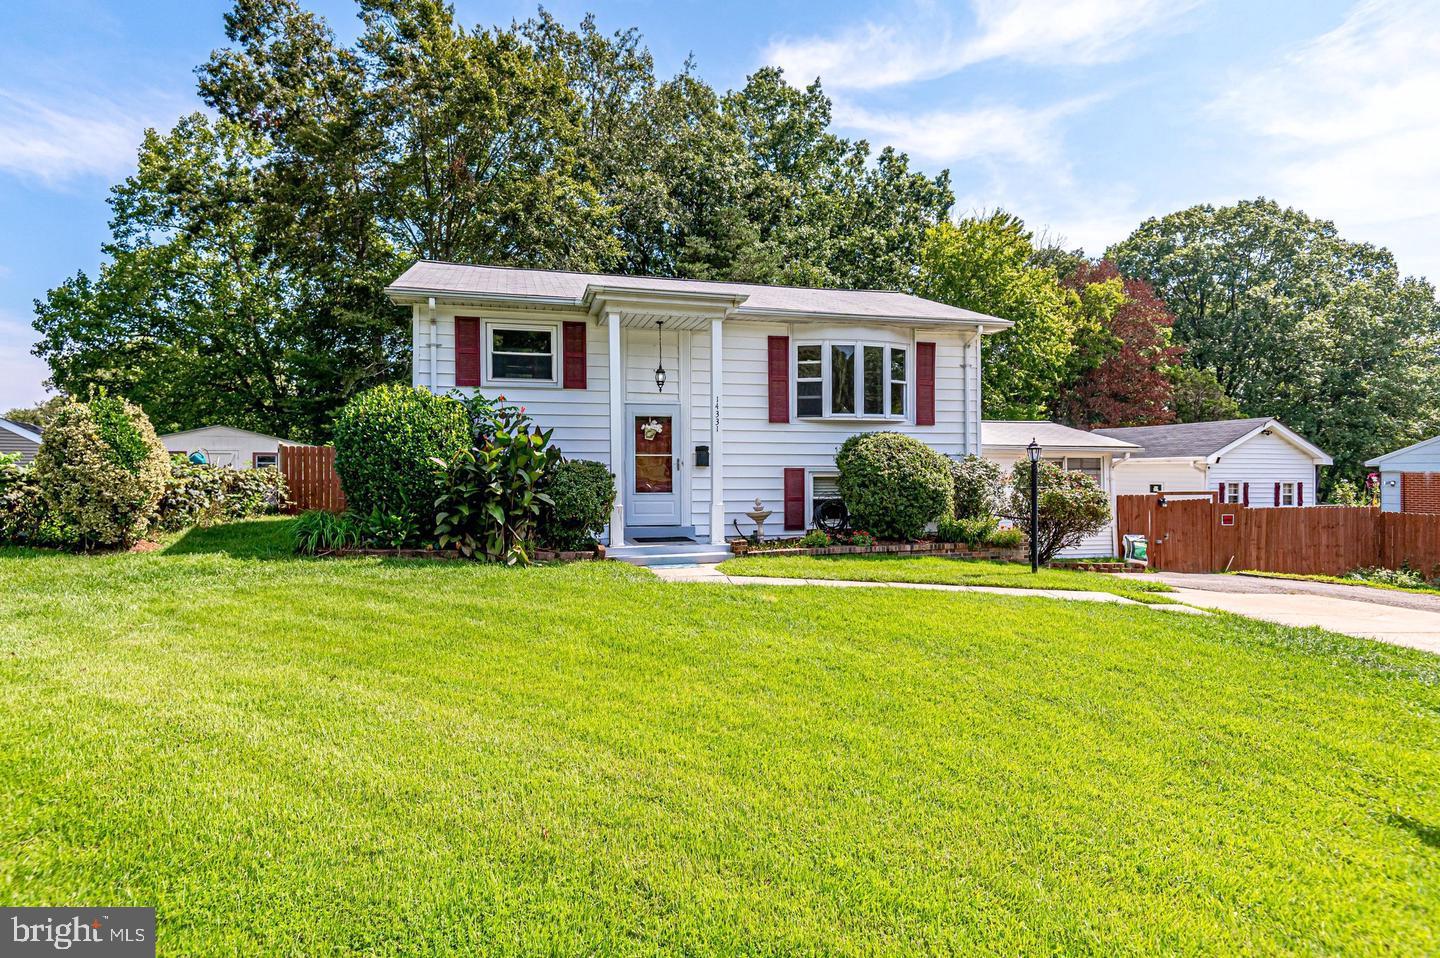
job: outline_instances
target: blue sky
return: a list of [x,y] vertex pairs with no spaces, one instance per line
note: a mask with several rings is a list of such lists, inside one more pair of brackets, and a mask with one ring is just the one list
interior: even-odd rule
[[[720,89],[736,86],[760,64],[778,63],[796,83],[822,76],[842,133],[905,149],[922,170],[951,169],[960,214],[1004,206],[1037,230],[1097,254],[1145,218],[1201,202],[1225,203],[1261,193],[1336,221],[1345,236],[1390,246],[1405,272],[1440,278],[1440,6],[1420,0],[1309,0],[1289,3],[1234,0],[973,0],[949,2],[692,2],[688,0],[562,0],[546,6],[568,24],[593,10],[606,30],[638,26],[666,74],[693,52],[700,74]],[[94,272],[106,232],[108,187],[129,173],[142,133],[196,107],[193,67],[224,41],[221,0],[50,0],[9,9],[0,41],[0,410],[41,399],[45,366],[32,357],[31,302],[79,268]],[[508,23],[533,13],[533,3],[456,1],[466,24]],[[353,3],[312,0],[344,37],[355,32]]]

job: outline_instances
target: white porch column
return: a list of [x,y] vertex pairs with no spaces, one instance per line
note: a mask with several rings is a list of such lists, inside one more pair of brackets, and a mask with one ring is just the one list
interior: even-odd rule
[[725,543],[724,471],[722,416],[723,383],[724,379],[722,318],[716,317],[711,319],[710,378],[711,455],[711,497],[710,538],[711,544],[721,545]]
[[973,368],[974,384],[975,408],[967,429],[973,430],[973,454],[979,456],[983,454],[982,440],[983,400],[983,386],[982,347],[984,332],[984,325],[977,327],[974,338],[975,345],[974,370]]
[[611,470],[615,478],[616,496],[610,519],[609,547],[624,546],[624,494],[626,482],[624,406],[625,390],[624,367],[621,351],[621,317],[619,312],[607,312],[610,416],[610,448]]

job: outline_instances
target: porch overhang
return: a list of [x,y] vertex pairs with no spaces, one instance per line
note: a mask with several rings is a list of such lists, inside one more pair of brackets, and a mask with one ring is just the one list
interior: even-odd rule
[[730,293],[705,293],[682,291],[655,291],[613,287],[592,283],[586,290],[580,304],[598,322],[611,315],[619,315],[621,327],[632,328],[653,327],[657,321],[662,321],[672,330],[706,330],[713,321],[728,318],[746,299],[746,295]]

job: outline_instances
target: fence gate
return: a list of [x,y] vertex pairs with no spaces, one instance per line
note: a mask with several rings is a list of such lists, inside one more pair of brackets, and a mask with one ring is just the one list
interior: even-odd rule
[[346,510],[346,499],[337,473],[334,467],[335,447],[282,444],[279,448],[279,467],[287,483],[291,505],[288,511],[295,513],[310,510],[321,510],[339,513]]
[[1117,535],[1134,534],[1146,535],[1149,545],[1150,567],[1158,570],[1182,572],[1210,572],[1213,568],[1215,545],[1215,518],[1211,494],[1203,493],[1189,495],[1172,493],[1165,495],[1134,495],[1118,496],[1116,500]]

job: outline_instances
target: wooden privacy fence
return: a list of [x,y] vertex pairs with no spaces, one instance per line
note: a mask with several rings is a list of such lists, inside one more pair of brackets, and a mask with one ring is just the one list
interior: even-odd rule
[[311,510],[320,510],[340,513],[346,510],[346,500],[339,477],[334,468],[335,447],[282,444],[279,448],[279,467],[287,483],[291,504],[289,511],[293,513]]
[[1147,536],[1152,567],[1166,571],[1201,572],[1249,569],[1285,573],[1338,575],[1360,567],[1382,566],[1394,569],[1406,564],[1430,576],[1440,565],[1440,515],[1385,513],[1370,507],[1311,507],[1249,508],[1240,504],[1215,502],[1212,494],[1119,495],[1116,505],[1116,535],[1139,534]]

